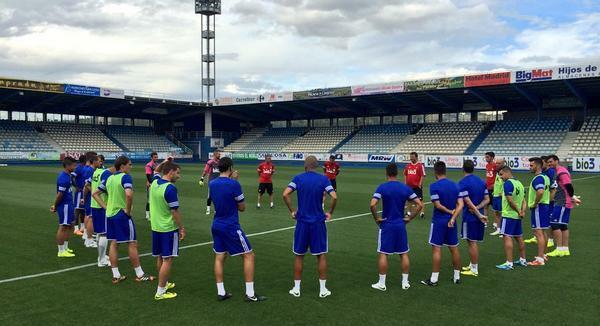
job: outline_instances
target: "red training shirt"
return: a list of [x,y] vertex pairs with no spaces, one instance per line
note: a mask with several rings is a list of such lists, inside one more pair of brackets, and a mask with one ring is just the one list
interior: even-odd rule
[[426,175],[424,164],[420,162],[414,164],[411,162],[406,165],[404,169],[404,173],[406,185],[412,188],[417,188],[421,187],[421,182],[422,178]]
[[336,162],[326,161],[324,164],[324,171],[329,180],[335,180],[340,171],[340,165]]
[[272,163],[268,163],[264,162],[258,166],[257,171],[259,175],[259,183],[272,183],[272,176],[275,171],[275,167]]
[[497,166],[495,162],[494,163],[493,161],[486,164],[486,185],[488,189],[492,189],[494,185],[497,171],[496,170]]

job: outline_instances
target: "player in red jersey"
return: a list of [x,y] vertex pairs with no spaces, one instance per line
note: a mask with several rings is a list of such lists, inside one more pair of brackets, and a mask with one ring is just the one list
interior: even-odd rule
[[[324,167],[323,167],[325,175],[329,179],[334,190],[335,191],[337,192],[337,182],[336,180],[337,176],[340,172],[340,166],[335,160],[335,155],[330,155],[329,160],[324,163]],[[326,192],[323,195],[323,208],[324,206],[326,196]]]
[[[218,149],[213,152],[213,159],[209,159],[204,167],[202,175],[199,182],[199,186],[204,186],[204,180],[207,175],[208,179],[207,183],[219,177],[220,173],[218,167],[219,161],[222,153]],[[206,215],[210,215],[211,211],[210,209],[212,202],[210,194],[210,189],[207,195],[207,204]]]
[[157,152],[152,152],[150,155],[151,160],[145,165],[146,185],[146,197],[147,201],[146,206],[146,220],[150,221],[150,216],[149,195],[149,188],[153,180],[155,168],[159,166],[158,160],[158,156]]
[[[406,185],[411,188],[420,200],[423,200],[423,193],[422,189],[426,173],[424,164],[418,161],[418,153],[414,152],[410,152],[410,162],[405,166],[403,174],[404,174],[404,180]],[[416,206],[412,201],[409,204],[410,208],[406,215],[410,217],[410,211],[414,210]],[[418,210],[415,214],[419,214],[422,219],[425,215],[423,209]]]
[[265,161],[258,166],[257,171],[259,178],[258,197],[257,208],[261,207],[262,196],[264,195],[265,191],[268,193],[270,201],[270,208],[274,208],[273,197],[273,189],[272,176],[275,172],[275,167],[272,162],[270,153],[265,156]]
[[[493,190],[497,172],[496,168],[495,157],[495,153],[490,151],[485,153],[486,169],[486,187],[491,198]],[[487,216],[488,213],[487,206],[484,210],[484,214]],[[490,202],[488,205],[491,205],[491,199]]]

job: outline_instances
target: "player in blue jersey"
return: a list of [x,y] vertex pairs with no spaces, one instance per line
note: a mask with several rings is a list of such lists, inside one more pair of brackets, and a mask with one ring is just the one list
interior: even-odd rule
[[437,181],[430,185],[430,196],[434,209],[430,231],[429,243],[432,247],[432,273],[430,278],[421,282],[422,284],[430,286],[437,286],[441,262],[441,252],[442,246],[447,246],[451,252],[454,269],[454,274],[452,280],[454,284],[460,284],[460,254],[457,247],[459,243],[456,223],[456,219],[464,207],[463,199],[459,197],[458,185],[446,177],[446,164],[440,160],[434,164],[434,170]]
[[[554,207],[554,193],[555,195],[557,185],[555,183],[556,169],[548,165],[548,160],[549,156],[541,156],[540,158],[542,161],[542,174],[548,177],[550,182],[550,195],[549,212],[550,218]],[[547,246],[549,248],[554,246],[554,242],[551,229],[545,230]],[[537,244],[537,239],[535,235],[530,238],[523,241],[527,244]]]
[[[386,276],[388,269],[388,255],[399,254],[401,259],[402,267],[402,289],[406,290],[411,286],[408,279],[409,273],[410,263],[408,254],[409,250],[408,240],[405,224],[411,221],[417,214],[411,214],[404,217],[404,209],[406,201],[411,201],[414,205],[417,212],[423,210],[423,205],[417,194],[409,187],[397,179],[398,173],[398,166],[394,163],[389,163],[386,168],[386,173],[387,181],[379,186],[374,193],[370,203],[370,210],[375,221],[379,226],[379,231],[377,252],[379,253],[378,265],[379,271],[379,283],[372,284],[372,288],[382,291],[386,291]],[[380,200],[382,200],[383,211],[380,218],[377,211],[377,205]]]
[[59,225],[56,236],[56,240],[58,247],[58,252],[57,256],[61,258],[70,258],[76,256],[68,247],[68,240],[73,227],[72,225],[74,221],[74,212],[72,191],[71,174],[76,169],[76,162],[72,157],[67,157],[62,161],[63,170],[59,175],[57,179],[57,184],[55,202],[50,206],[50,211],[58,214],[58,219]]
[[[337,200],[337,195],[328,178],[316,172],[319,166],[316,156],[307,156],[304,165],[305,172],[295,176],[283,193],[283,199],[289,210],[292,218],[296,220],[293,249],[295,255],[294,274],[294,287],[288,292],[295,297],[300,297],[300,287],[303,269],[304,256],[310,248],[311,254],[317,257],[320,288],[319,298],[329,297],[332,293],[326,288],[327,270],[327,260],[328,244],[326,220],[330,220],[335,208]],[[325,191],[331,198],[329,212],[325,213],[322,206],[322,196]],[[292,207],[291,193],[297,192],[298,204],[297,210]]]
[[462,268],[461,275],[478,276],[478,265],[479,253],[478,242],[483,241],[487,221],[487,217],[484,213],[484,209],[490,203],[489,192],[484,181],[477,176],[473,175],[475,165],[472,160],[465,160],[463,164],[463,169],[465,176],[459,181],[459,197],[463,199],[464,205],[462,216],[461,238],[467,241],[470,260],[470,265]]
[[242,255],[243,261],[246,290],[246,302],[257,302],[266,300],[266,298],[255,293],[254,286],[254,254],[251,246],[239,223],[239,212],[245,211],[244,195],[240,184],[237,180],[238,172],[233,170],[233,160],[228,157],[224,157],[219,160],[217,167],[220,174],[209,182],[209,190],[215,209],[215,214],[211,230],[213,238],[213,249],[215,253],[214,269],[219,301],[228,300],[232,295],[224,290],[224,267],[226,255],[235,256]]
[[[93,230],[97,238],[98,256],[97,263],[98,267],[110,266],[109,258],[107,255],[108,241],[106,235],[106,226],[107,222],[105,209],[101,207],[96,199],[92,195],[91,203],[90,203],[92,212],[91,216],[92,218]],[[112,173],[111,169],[105,169],[104,167],[105,157],[102,155],[98,155],[93,163],[94,171],[90,185],[90,190],[93,195],[98,190],[99,184],[106,184],[106,181]],[[107,196],[103,192],[100,196],[105,203]]]
[[91,189],[92,177],[94,173],[95,169],[93,165],[97,157],[97,153],[93,152],[87,152],[85,156],[86,158],[86,165],[83,169],[84,184],[83,193],[82,199],[80,204],[83,208],[84,214],[84,232],[82,238],[84,242],[85,247],[90,248],[97,248],[97,243],[93,237],[93,224],[91,216],[91,204],[92,194]]
[[85,209],[81,206],[81,202],[83,198],[83,190],[85,183],[84,169],[86,165],[86,159],[85,155],[80,155],[78,161],[79,159],[79,163],[76,167],[75,170],[71,173],[73,177],[73,184],[75,188],[74,205],[75,223],[74,234],[78,236],[82,236],[85,229],[84,223],[85,213]]

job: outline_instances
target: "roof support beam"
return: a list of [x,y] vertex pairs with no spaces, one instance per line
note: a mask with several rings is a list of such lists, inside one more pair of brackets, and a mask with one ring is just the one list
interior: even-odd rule
[[500,103],[481,90],[477,89],[470,88],[465,90],[469,93],[470,93],[474,95],[481,100],[492,107],[492,108],[497,109],[501,108],[502,106]]
[[443,104],[449,108],[455,111],[459,111],[462,109],[462,105],[446,98],[443,96],[430,91],[425,91],[425,94],[437,101]]

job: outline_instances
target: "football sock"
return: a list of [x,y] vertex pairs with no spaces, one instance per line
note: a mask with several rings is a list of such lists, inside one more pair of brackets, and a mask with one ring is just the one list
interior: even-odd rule
[[120,272],[118,267],[112,267],[111,270],[112,270],[113,278],[120,278],[121,276]]
[[245,283],[246,287],[246,295],[249,297],[254,297],[255,294],[254,289],[254,282],[247,282]]
[[302,280],[294,280],[294,291],[298,292],[300,291],[301,281]]
[[326,291],[327,291],[326,284],[326,280],[323,280],[319,279],[320,288],[320,292],[322,293]]
[[67,250],[69,249],[68,245],[68,241],[64,241],[63,247],[63,251]]
[[454,272],[454,276],[453,277],[454,281],[459,280],[460,278],[460,270],[456,270],[455,268]]
[[432,272],[430,280],[433,284],[434,283],[438,282],[439,272]]
[[105,259],[107,246],[108,242],[106,237],[104,236],[99,236],[98,241],[98,259],[99,261],[103,261]]
[[58,253],[62,253],[64,250],[64,245],[58,245]]
[[385,286],[386,280],[386,275],[384,274],[379,274],[379,284],[383,286]]
[[544,258],[542,257],[535,257],[535,260],[539,262],[544,263]]
[[156,295],[158,296],[162,295],[166,293],[166,287],[162,287],[158,286],[157,289]]
[[408,284],[409,282],[408,280],[409,274],[402,273],[402,284]]
[[224,296],[226,294],[224,286],[224,283],[222,282],[218,283],[216,283],[218,292],[218,295]]
[[141,277],[144,276],[144,272],[140,264],[140,266],[135,267],[134,269],[137,277]]
[[471,271],[476,274],[478,274],[478,264],[471,264]]

